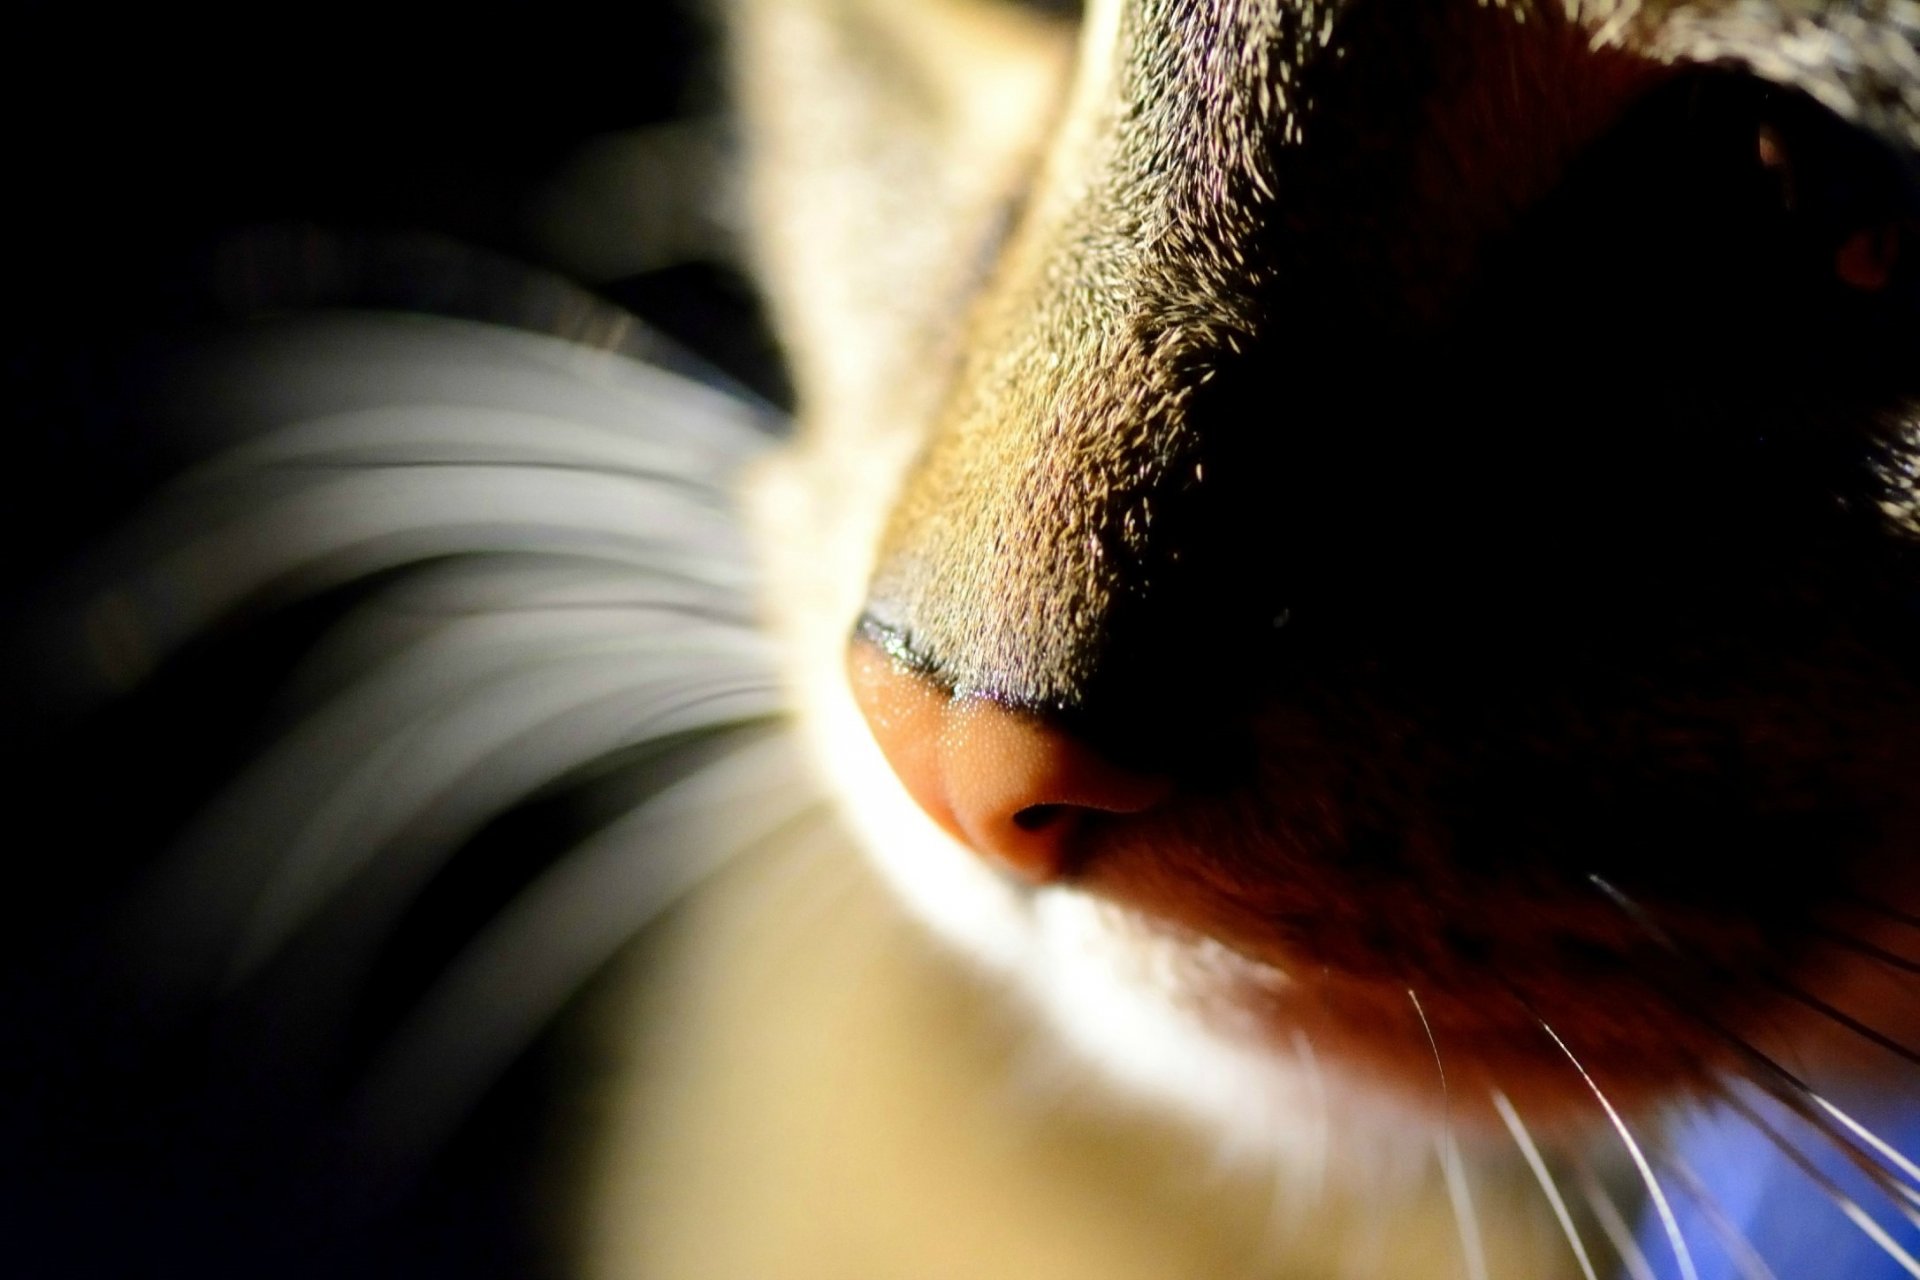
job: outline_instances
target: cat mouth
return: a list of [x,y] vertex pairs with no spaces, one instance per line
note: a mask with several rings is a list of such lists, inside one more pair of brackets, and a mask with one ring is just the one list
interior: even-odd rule
[[1502,1096],[1546,1123],[1592,1122],[1601,1096],[1626,1111],[1712,1091],[1721,1073],[1787,1079],[1782,1062],[1851,1064],[1874,1054],[1897,1057],[1920,1021],[1893,979],[1920,965],[1919,883],[1901,852],[1920,839],[1904,767],[1914,748],[1903,715],[1828,698],[1783,727],[1771,705],[1733,696],[1681,705],[1655,687],[1624,707],[1510,682],[1483,698],[1426,696],[1356,675],[1337,697],[1312,690],[1244,717],[1242,764],[1226,771],[1210,750],[1205,777],[1116,766],[1074,722],[957,691],[863,636],[850,654],[854,693],[883,753],[923,811],[992,870],[1042,891],[1106,903],[1185,949],[1174,1002],[1227,1040],[1287,1052],[1303,1036],[1347,1074],[1451,1115],[1493,1115]]
[[[1803,1070],[1880,1070],[1910,1053],[1910,994],[1901,984],[1920,935],[1896,859],[1840,858],[1846,870],[1781,868],[1776,884],[1690,897],[1672,883],[1626,887],[1597,874],[1563,874],[1541,865],[1510,877],[1465,874],[1462,858],[1383,865],[1379,853],[1303,840],[1229,835],[1216,809],[1210,819],[1122,820],[1090,834],[1072,889],[1110,903],[1189,958],[1173,1001],[1216,1033],[1290,1058],[1303,1038],[1323,1060],[1420,1108],[1471,1123],[1494,1122],[1505,1098],[1540,1125],[1588,1125],[1605,1116],[1600,1100],[1629,1114],[1686,1097],[1717,1096],[1724,1076],[1756,1077],[1791,1092]],[[1871,897],[1846,879],[1870,867]]]

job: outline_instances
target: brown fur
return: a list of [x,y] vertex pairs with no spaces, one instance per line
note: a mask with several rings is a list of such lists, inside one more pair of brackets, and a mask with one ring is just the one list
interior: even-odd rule
[[[740,65],[757,147],[763,257],[799,363],[806,414],[796,467],[835,487],[808,537],[849,547],[829,573],[865,573],[864,634],[947,690],[1054,716],[1119,759],[1180,777],[1172,802],[1088,831],[1079,887],[1310,983],[1284,1000],[1198,988],[1193,1001],[1253,1008],[1278,1041],[1308,1025],[1343,1057],[1426,1090],[1425,1034],[1404,1003],[1418,987],[1472,1097],[1499,1085],[1553,1113],[1586,1097],[1536,1023],[1549,1016],[1627,1098],[1690,1087],[1731,1052],[1697,1012],[1704,1003],[1744,1034],[1791,1016],[1763,975],[1848,984],[1807,931],[1847,895],[1868,889],[1906,904],[1920,705],[1911,628],[1898,620],[1916,576],[1874,460],[1899,453],[1920,374],[1905,353],[1917,319],[1904,293],[1867,339],[1831,338],[1854,300],[1791,255],[1824,233],[1781,228],[1722,190],[1759,173],[1758,129],[1789,130],[1812,157],[1852,122],[1867,171],[1895,170],[1919,136],[1910,14],[1898,6],[1336,4],[1122,0],[1091,6],[1071,80],[1061,27],[990,5],[757,0],[742,7]],[[1675,939],[1694,965],[1686,1002],[1650,1000]],[[1023,94],[997,134],[975,127],[1009,82]],[[1596,878],[1672,932],[1655,937]],[[1810,341],[1818,370],[1790,363]]]

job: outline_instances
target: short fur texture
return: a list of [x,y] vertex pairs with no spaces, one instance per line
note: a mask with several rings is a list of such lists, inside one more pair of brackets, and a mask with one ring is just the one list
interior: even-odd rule
[[[1837,1237],[1870,1241],[1872,1262],[1920,1275],[1911,1238],[1920,872],[1920,8],[1908,0],[1479,4],[1466,0],[1094,0],[1084,8],[1007,0],[728,0],[755,260],[800,392],[797,432],[778,446],[744,400],[666,371],[678,357],[564,287],[481,284],[566,340],[420,316],[275,319],[175,370],[192,437],[220,458],[70,583],[17,665],[36,695],[85,703],[166,672],[196,640],[315,594],[337,613],[265,750],[91,938],[54,947],[125,982],[128,1080],[182,1057],[194,1105],[132,1089],[157,1187],[211,1114],[242,1133],[248,1093],[282,1126],[209,1178],[262,1206],[229,1243],[225,1202],[188,1181],[155,1203],[207,1257],[327,1268],[326,1237],[368,1230],[540,1027],[648,923],[630,989],[597,991],[597,1151],[568,1201],[571,1262],[595,1277],[1544,1277],[1860,1274]],[[1017,883],[942,830],[895,776],[846,674],[877,647],[891,675],[948,709],[1004,712],[1166,784],[1147,809],[1086,815],[1054,880]],[[484,862],[560,794],[586,834],[498,903]],[[476,873],[484,922],[436,939],[435,891]],[[1748,1169],[1799,1177],[1784,1212],[1742,1199]]]

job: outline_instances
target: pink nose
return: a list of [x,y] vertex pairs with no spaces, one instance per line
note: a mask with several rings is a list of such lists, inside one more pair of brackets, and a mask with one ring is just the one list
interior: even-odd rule
[[1055,881],[1072,872],[1078,833],[1095,815],[1139,813],[1158,803],[1170,790],[1170,781],[1117,767],[1071,735],[1030,714],[1011,710],[984,698],[955,696],[924,676],[905,668],[869,642],[855,639],[848,659],[853,694],[888,762],[919,806],[945,830],[997,865],[1036,885]]

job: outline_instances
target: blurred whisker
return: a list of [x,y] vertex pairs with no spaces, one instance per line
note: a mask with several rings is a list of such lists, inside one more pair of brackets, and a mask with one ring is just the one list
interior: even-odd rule
[[[749,730],[740,746],[676,784],[575,849],[517,897],[452,964],[384,1051],[357,1104],[359,1133],[410,1167],[431,1156],[499,1075],[570,997],[640,929],[731,859],[820,807],[818,791],[785,734]],[[662,846],[674,848],[674,857],[658,856]]]
[[1464,1271],[1469,1280],[1488,1280],[1489,1273],[1478,1213],[1472,1197],[1457,1138],[1449,1128],[1436,1137],[1436,1151],[1460,1239]]
[[[418,725],[373,752],[294,839],[249,916],[232,964],[239,976],[257,967],[330,896],[377,857],[385,890],[380,901],[391,911],[444,854],[449,854],[483,822],[574,767],[627,748],[689,732],[771,718],[781,710],[777,687],[730,678],[631,689],[631,673],[623,659],[620,669],[582,672],[542,669],[516,684],[490,689],[430,724]],[[366,926],[374,927],[368,902]]]
[[750,597],[752,578],[729,496],[738,470],[770,444],[764,415],[679,376],[527,334],[400,316],[305,322],[238,343],[186,381],[180,397],[195,426],[219,440],[244,440],[175,485],[172,497],[135,524],[83,579],[66,610],[69,621],[42,641],[49,654],[91,653],[91,670],[64,659],[50,664],[92,696],[136,682],[185,642],[267,590],[298,597],[395,569],[466,555],[548,557],[694,585],[737,604]]
[[1682,1189],[1718,1239],[1725,1255],[1735,1266],[1743,1280],[1780,1280],[1738,1225],[1730,1217],[1706,1183],[1685,1159],[1671,1149],[1662,1155],[1662,1165],[1680,1182]]
[[1830,1177],[1816,1166],[1804,1153],[1739,1097],[1730,1093],[1725,1100],[1744,1119],[1824,1193],[1832,1204],[1888,1257],[1910,1275],[1920,1279],[1920,1261],[1900,1246],[1889,1233]]
[[[1656,987],[1661,997],[1717,1036],[1757,1070],[1751,1083],[1794,1113],[1872,1181],[1889,1198],[1906,1206],[1920,1206],[1920,1166],[1766,1053],[1666,985]],[[1682,963],[1712,974],[1716,970],[1704,960],[1685,952],[1653,922],[1635,903],[1597,878],[1595,882]],[[1914,1186],[1898,1182],[1884,1167],[1873,1162],[1848,1134],[1908,1178]],[[1862,1027],[1862,1033],[1871,1035],[1871,1029]],[[1846,1017],[1832,1009],[1831,1016]],[[1914,1210],[1903,1206],[1903,1214]]]
[[1875,960],[1901,972],[1920,975],[1920,961],[1901,955],[1835,928],[1822,926],[1813,926],[1810,931],[1838,946]]
[[1609,1098],[1562,1039],[1542,1018],[1538,1023],[1576,1069],[1606,1114],[1639,1172],[1659,1216],[1684,1280],[1699,1280],[1697,1270],[1666,1195],[1639,1143]]
[[1635,1233],[1611,1195],[1592,1171],[1583,1164],[1578,1168],[1577,1179],[1582,1195],[1602,1233],[1608,1240],[1630,1280],[1658,1280],[1654,1269],[1637,1241]]
[[1504,1093],[1496,1089],[1491,1096],[1495,1107],[1543,1193],[1574,1255],[1584,1280],[1599,1280],[1587,1251],[1584,1240],[1572,1216],[1557,1182],[1544,1160],[1528,1129],[1511,1102]]
[[1818,1013],[1880,1048],[1912,1065],[1920,1066],[1920,1052],[1827,1001],[1775,975],[1768,979],[1769,984],[1793,1000]]

